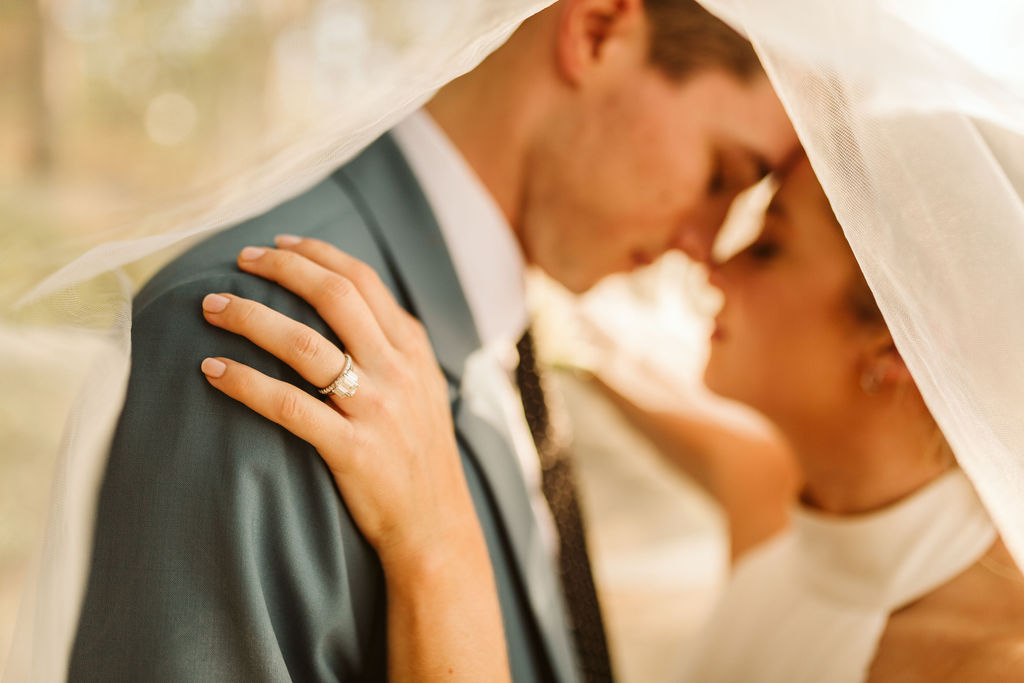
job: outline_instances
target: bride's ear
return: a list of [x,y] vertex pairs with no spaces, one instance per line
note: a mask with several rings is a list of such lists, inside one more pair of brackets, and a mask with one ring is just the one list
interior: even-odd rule
[[888,330],[882,327],[870,340],[860,363],[860,386],[865,393],[871,395],[880,393],[886,389],[901,388],[913,384],[913,379]]
[[563,0],[564,5],[558,26],[556,58],[560,75],[572,86],[578,86],[605,73],[612,74],[623,65],[635,61],[637,51],[647,52],[647,33],[642,0]]

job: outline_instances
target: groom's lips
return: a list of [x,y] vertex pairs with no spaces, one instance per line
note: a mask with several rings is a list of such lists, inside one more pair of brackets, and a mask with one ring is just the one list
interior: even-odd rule
[[640,267],[649,265],[655,261],[654,257],[644,252],[638,251],[634,251],[631,256],[634,267]]

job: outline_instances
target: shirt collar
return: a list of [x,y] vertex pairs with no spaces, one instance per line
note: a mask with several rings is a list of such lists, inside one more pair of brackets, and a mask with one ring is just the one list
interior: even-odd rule
[[392,129],[392,134],[418,181],[435,215],[471,312],[482,343],[485,347],[512,344],[522,335],[528,324],[524,279],[525,263],[520,247],[506,218],[493,198],[465,159],[432,118],[421,108]]

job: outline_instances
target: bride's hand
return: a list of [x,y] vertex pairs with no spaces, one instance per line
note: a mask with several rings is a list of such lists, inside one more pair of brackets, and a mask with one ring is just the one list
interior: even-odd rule
[[[276,282],[312,304],[346,347],[359,385],[347,398],[334,392],[325,402],[292,385],[225,358],[207,358],[201,367],[213,386],[312,444],[328,465],[353,518],[380,557],[387,587],[389,680],[510,681],[499,603],[486,545],[464,477],[452,425],[447,386],[422,325],[398,306],[372,269],[324,242],[279,236],[276,249],[248,247],[238,255],[240,269]],[[348,360],[343,352],[317,332],[261,304],[226,292],[204,297],[203,312],[209,323],[243,336],[285,362],[316,387],[326,387],[345,374]]]
[[[328,401],[227,358],[207,358],[201,366],[211,385],[312,444],[327,464],[356,523],[378,553],[388,577],[397,572],[412,576],[425,565],[466,556],[467,550],[484,546],[459,458],[450,414],[448,385],[436,361],[423,326],[399,306],[371,267],[321,241],[283,237],[277,239],[278,249],[249,247],[240,252],[237,265],[244,271],[275,281],[310,303],[341,340],[352,359],[359,386],[350,398],[331,394]],[[345,353],[314,330],[259,303],[228,293],[212,293],[203,299],[204,316],[211,324],[245,337],[289,365],[313,385],[327,388],[345,369]]]

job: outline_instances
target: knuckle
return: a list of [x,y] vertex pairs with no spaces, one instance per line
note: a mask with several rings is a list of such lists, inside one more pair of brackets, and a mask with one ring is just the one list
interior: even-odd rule
[[271,250],[269,255],[272,257],[269,261],[270,274],[274,280],[286,279],[298,275],[300,261],[305,258],[300,254],[294,251],[277,249],[279,250]]
[[293,358],[298,361],[313,362],[320,360],[322,356],[322,348],[318,337],[312,330],[302,330],[294,335],[290,345]]
[[361,400],[367,410],[371,412],[378,413],[384,410],[385,404],[384,400],[379,392],[373,391],[367,391],[361,396]]
[[407,380],[409,376],[409,363],[403,359],[399,352],[389,349],[381,351],[378,361],[385,376],[399,382],[403,382]]
[[249,329],[254,326],[254,319],[257,313],[257,308],[252,302],[240,299],[236,299],[226,310],[230,311],[232,317],[238,327],[242,329]]
[[378,277],[376,271],[364,262],[352,257],[349,268],[349,275],[355,281],[366,286],[373,286]]
[[354,286],[351,280],[343,276],[337,275],[332,275],[325,278],[321,290],[324,296],[333,301],[345,299],[353,294]]
[[408,335],[411,341],[419,345],[424,345],[429,346],[429,337],[426,328],[421,321],[407,314],[406,317],[408,324]]
[[277,415],[280,421],[288,423],[299,420],[303,417],[303,411],[301,403],[298,396],[294,392],[286,391],[280,394],[277,399]]

